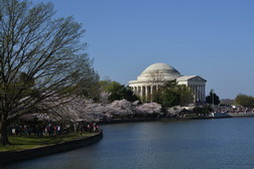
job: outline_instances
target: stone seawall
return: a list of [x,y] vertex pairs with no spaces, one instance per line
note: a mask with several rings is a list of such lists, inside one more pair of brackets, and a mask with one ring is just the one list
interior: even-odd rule
[[103,137],[103,132],[101,132],[94,136],[88,137],[82,139],[74,140],[66,142],[60,143],[54,145],[37,148],[33,149],[17,151],[0,152],[0,164],[9,163],[24,160],[35,158],[63,152],[71,150],[76,149],[93,144],[99,142]]

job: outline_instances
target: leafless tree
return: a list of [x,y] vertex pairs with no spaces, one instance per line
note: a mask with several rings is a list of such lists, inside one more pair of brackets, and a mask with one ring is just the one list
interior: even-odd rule
[[163,85],[165,81],[164,77],[161,71],[157,70],[150,72],[149,75],[150,82],[153,84],[158,84]]
[[[0,144],[4,145],[9,143],[7,135],[7,128],[9,124],[25,114],[34,112],[40,110],[41,105],[45,100],[54,102],[59,104],[64,104],[57,100],[66,100],[62,97],[69,97],[69,94],[78,93],[98,78],[97,74],[92,67],[92,62],[84,51],[86,44],[81,43],[80,39],[85,31],[79,23],[75,22],[73,17],[59,18],[54,17],[55,12],[52,3],[46,3],[33,4],[27,1],[9,0],[0,0],[0,125],[1,139]],[[44,111],[51,108],[43,106]]]
[[159,70],[155,70],[157,71],[153,71],[149,73],[149,80],[153,87],[154,87],[153,94],[150,96],[149,100],[153,101],[160,102],[161,88],[165,83],[167,81],[165,81],[163,73]]

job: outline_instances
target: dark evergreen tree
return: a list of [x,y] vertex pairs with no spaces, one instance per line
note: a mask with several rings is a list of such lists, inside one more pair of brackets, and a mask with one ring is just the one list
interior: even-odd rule
[[167,89],[163,92],[162,97],[162,105],[166,107],[172,107],[178,105],[180,105],[181,99],[180,94],[177,92],[171,89]]
[[217,94],[213,91],[215,90],[210,90],[209,94],[210,95],[206,96],[206,101],[207,103],[216,105],[220,104],[220,100],[218,95],[217,97]]
[[161,95],[160,102],[163,106],[167,107],[171,107],[179,105],[182,105],[180,106],[186,105],[192,102],[193,102],[193,93],[187,86],[183,85],[178,85],[175,79],[172,81],[166,82],[161,90]]

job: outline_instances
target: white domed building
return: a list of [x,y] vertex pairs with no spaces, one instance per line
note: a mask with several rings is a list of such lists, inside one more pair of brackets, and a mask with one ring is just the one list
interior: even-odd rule
[[179,85],[185,85],[187,86],[193,91],[194,95],[194,102],[205,102],[205,90],[206,80],[199,76],[198,75],[186,76],[181,75],[175,68],[167,64],[163,63],[155,63],[146,68],[137,78],[137,80],[135,80],[129,81],[129,85],[132,89],[135,94],[141,98],[146,101],[152,100],[152,97],[155,92],[158,91],[160,85],[161,87],[165,82],[169,81],[176,80]]

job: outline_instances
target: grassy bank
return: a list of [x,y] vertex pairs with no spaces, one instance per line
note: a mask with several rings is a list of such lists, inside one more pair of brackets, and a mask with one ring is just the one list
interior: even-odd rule
[[0,146],[0,151],[15,151],[29,149],[41,147],[55,144],[67,141],[78,139],[94,135],[94,133],[79,134],[75,133],[71,133],[71,134],[59,136],[55,136],[51,137],[47,136],[38,137],[34,136],[9,136],[9,140],[12,145]]

